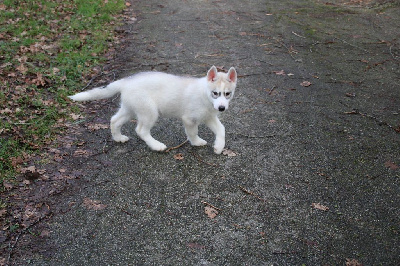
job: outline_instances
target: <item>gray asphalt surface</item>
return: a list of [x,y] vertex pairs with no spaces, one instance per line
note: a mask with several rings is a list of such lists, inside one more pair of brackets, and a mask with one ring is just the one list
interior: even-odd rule
[[[56,196],[60,203],[58,210],[48,221],[48,233],[43,239],[43,250],[14,260],[18,264],[47,265],[346,265],[399,265],[400,184],[400,108],[399,68],[400,52],[400,8],[392,3],[366,7],[342,5],[345,1],[285,1],[149,1],[132,1],[131,9],[138,21],[124,26],[128,39],[113,65],[119,78],[141,71],[154,70],[178,74],[203,76],[212,64],[227,71],[231,66],[236,67],[239,77],[237,91],[228,111],[220,116],[226,128],[226,147],[232,156],[214,154],[211,144],[200,148],[186,144],[167,153],[152,152],[134,133],[134,122],[122,129],[132,139],[123,144],[113,142],[108,128],[87,129],[92,124],[106,125],[118,106],[118,98],[89,104],[87,113],[71,138],[75,141],[69,151],[76,156],[59,166],[80,173],[70,191]],[[155,138],[172,148],[185,141],[184,129],[179,120],[160,119],[152,131]],[[214,135],[205,127],[201,127],[199,135],[212,144]],[[219,213],[213,219],[204,211],[210,206]]]

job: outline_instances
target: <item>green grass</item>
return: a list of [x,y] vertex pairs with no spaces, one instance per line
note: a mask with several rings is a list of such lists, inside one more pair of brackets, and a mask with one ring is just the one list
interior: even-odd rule
[[125,6],[123,0],[27,0],[23,1],[11,0],[3,0],[0,4],[0,181],[6,178],[11,179],[18,173],[18,169],[30,155],[37,153],[60,134],[60,121],[68,119],[70,113],[77,110],[69,102],[66,96],[70,94],[85,83],[94,66],[98,65],[105,61],[103,55],[107,50],[115,35],[113,28],[119,23],[118,16]]

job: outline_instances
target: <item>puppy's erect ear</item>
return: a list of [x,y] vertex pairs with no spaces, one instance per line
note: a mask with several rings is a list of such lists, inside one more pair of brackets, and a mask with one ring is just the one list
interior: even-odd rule
[[216,80],[217,74],[217,70],[215,66],[212,66],[208,71],[207,76],[207,80],[211,82]]
[[237,79],[237,73],[234,67],[231,67],[229,70],[227,76],[228,74],[228,80],[232,82],[236,83]]

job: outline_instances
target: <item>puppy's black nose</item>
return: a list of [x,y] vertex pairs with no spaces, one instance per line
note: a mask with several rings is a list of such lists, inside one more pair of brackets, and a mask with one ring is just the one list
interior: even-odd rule
[[222,112],[223,111],[225,110],[225,106],[219,106],[218,110]]

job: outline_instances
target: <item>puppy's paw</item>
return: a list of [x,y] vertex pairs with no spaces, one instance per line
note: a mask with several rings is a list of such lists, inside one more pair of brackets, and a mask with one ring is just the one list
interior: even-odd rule
[[201,137],[198,137],[194,140],[190,140],[191,145],[196,146],[203,146],[207,144],[207,140],[206,142],[205,140],[200,138]]
[[120,135],[122,136],[113,137],[114,141],[123,143],[128,141],[129,139],[130,138],[124,135]]
[[157,141],[157,142],[152,143],[150,147],[152,150],[157,151],[163,151],[167,149],[167,146],[166,145],[162,143]]
[[215,144],[214,149],[214,153],[217,154],[221,154],[223,150],[224,146],[216,146]]
[[214,152],[217,154],[221,154],[225,146],[225,139],[223,138],[217,138],[214,144]]

